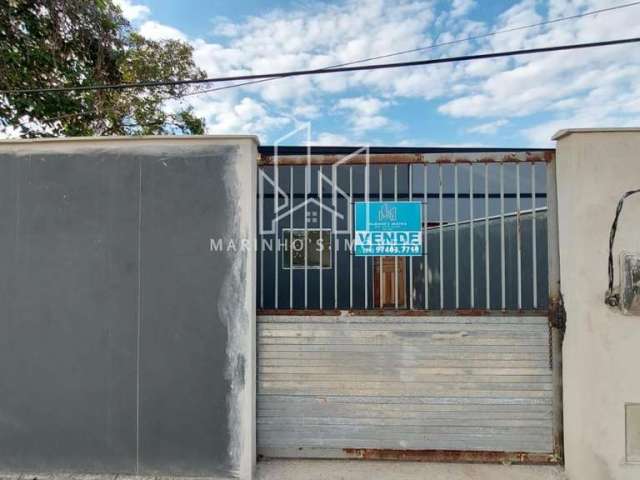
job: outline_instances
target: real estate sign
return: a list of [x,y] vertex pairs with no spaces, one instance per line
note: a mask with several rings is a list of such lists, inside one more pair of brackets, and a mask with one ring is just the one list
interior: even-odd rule
[[422,204],[418,202],[399,201],[401,202],[355,202],[355,227],[354,250],[356,256],[422,256],[423,241],[422,228]]

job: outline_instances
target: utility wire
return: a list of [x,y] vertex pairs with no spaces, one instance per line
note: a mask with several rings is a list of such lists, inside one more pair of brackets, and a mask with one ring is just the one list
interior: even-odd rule
[[[440,47],[449,46],[499,35],[557,23],[595,15],[607,12],[640,5],[640,1],[635,1],[630,3],[589,11],[579,14],[563,17],[559,17],[538,23],[506,28],[506,29],[492,31],[485,34],[470,36],[450,41],[437,43],[425,46],[351,61],[322,68],[324,69],[330,69],[372,61],[387,58],[434,49]],[[184,97],[224,90],[243,86],[267,82],[287,77],[272,77],[264,79],[255,80],[191,92],[180,96]]]
[[609,46],[636,43],[640,42],[640,37],[604,41],[563,45],[480,54],[411,61],[355,66],[348,66],[326,69],[297,70],[284,72],[206,78],[202,79],[169,80],[165,81],[149,81],[145,82],[61,87],[55,87],[24,89],[0,90],[0,94],[10,95],[52,92],[119,90],[134,88],[157,87],[177,85],[204,84],[240,80],[251,80],[273,78],[280,78],[346,72],[376,70],[469,61],[484,59],[507,57],[519,55],[523,55]]

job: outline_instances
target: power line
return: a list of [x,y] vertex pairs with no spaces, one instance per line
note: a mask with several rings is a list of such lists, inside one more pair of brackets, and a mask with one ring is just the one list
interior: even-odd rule
[[[366,62],[380,59],[387,58],[430,50],[440,47],[449,46],[475,40],[487,38],[509,33],[577,19],[590,16],[640,5],[640,0],[628,3],[584,12],[579,14],[563,17],[558,17],[537,23],[506,28],[501,30],[496,30],[483,34],[470,36],[445,42],[435,43],[426,46],[384,54],[376,56],[354,60],[347,62],[324,67],[319,70],[327,70]],[[264,78],[207,89],[199,90],[179,96],[183,97],[207,93],[249,85],[262,83],[284,78],[288,78],[286,74],[277,76]],[[73,113],[46,119],[42,122],[47,123],[69,117],[81,117],[90,114],[94,114],[96,111],[86,111]],[[0,93],[9,93],[12,91],[0,91]]]
[[232,76],[226,77],[216,77],[201,79],[194,79],[163,81],[153,81],[133,83],[110,84],[66,87],[56,87],[25,89],[0,90],[0,94],[8,95],[53,92],[85,91],[94,90],[119,90],[123,89],[213,83],[241,80],[252,80],[272,78],[279,78],[358,71],[364,71],[408,67],[459,62],[524,55],[600,47],[636,43],[640,42],[640,37],[604,41],[563,45],[480,54],[401,62],[355,66],[349,66],[326,69],[299,70],[283,72]]
[[[440,47],[449,46],[499,35],[557,23],[595,15],[603,13],[635,6],[640,5],[640,1],[636,1],[630,3],[589,11],[583,13],[565,17],[560,17],[537,23],[507,28],[490,32],[485,34],[470,36],[460,39],[440,43],[436,43],[426,46],[360,59],[324,67],[323,69],[330,69],[372,61],[387,58],[434,49]],[[272,77],[263,79],[250,81],[191,92],[181,96],[182,97],[190,96],[224,90],[249,85],[263,83],[287,77]]]

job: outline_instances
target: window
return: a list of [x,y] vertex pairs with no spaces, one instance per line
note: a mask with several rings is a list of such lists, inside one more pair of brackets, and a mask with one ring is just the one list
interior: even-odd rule
[[[305,229],[283,229],[283,236],[281,244],[282,258],[282,268],[288,270],[290,267],[294,269],[305,269],[305,254],[306,256],[306,267],[313,269],[332,269],[332,237],[330,229],[306,229],[306,243],[305,240]],[[292,254],[290,258],[290,251]]]

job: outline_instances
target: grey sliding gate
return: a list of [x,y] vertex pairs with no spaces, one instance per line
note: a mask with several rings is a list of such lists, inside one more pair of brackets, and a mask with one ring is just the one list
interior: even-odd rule
[[[344,156],[327,154],[263,156],[259,172],[258,329],[258,446],[260,455],[274,456],[442,459],[551,462],[559,460],[558,375],[552,367],[552,333],[548,318],[549,279],[548,220],[555,218],[548,201],[547,178],[553,155],[550,151],[376,153],[363,149]],[[383,200],[423,202],[423,257],[355,257],[351,252],[354,202]]]

